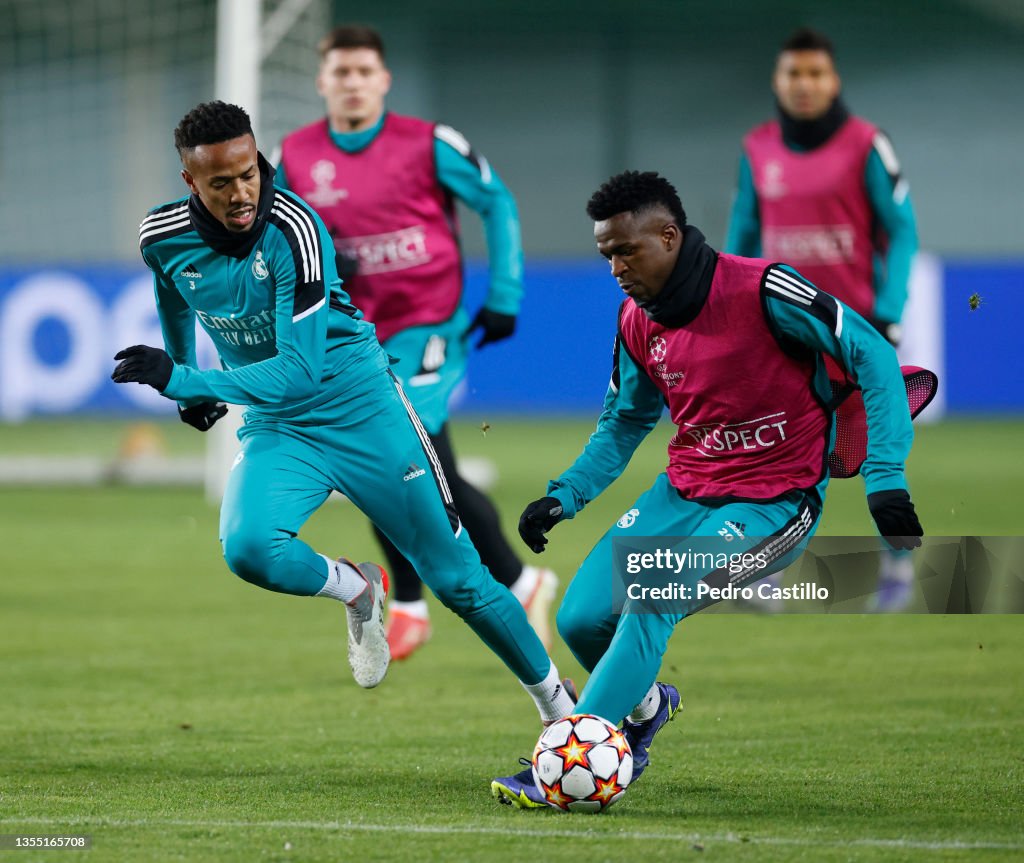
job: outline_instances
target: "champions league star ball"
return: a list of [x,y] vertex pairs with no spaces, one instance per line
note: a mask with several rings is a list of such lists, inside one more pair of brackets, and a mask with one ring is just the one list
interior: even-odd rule
[[544,730],[538,742],[532,758],[532,771],[535,784],[550,805],[566,811],[595,813],[606,809],[622,797],[632,778],[633,759],[629,745],[622,733],[603,718],[590,714],[576,714],[556,722]]

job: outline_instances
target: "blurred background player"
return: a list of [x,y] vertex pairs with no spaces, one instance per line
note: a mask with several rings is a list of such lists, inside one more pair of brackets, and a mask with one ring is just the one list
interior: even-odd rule
[[[550,570],[524,565],[501,532],[498,513],[489,498],[459,475],[447,428],[449,398],[465,375],[471,331],[482,330],[476,348],[508,338],[514,332],[522,294],[522,253],[518,215],[513,197],[489,164],[455,129],[387,111],[383,103],[392,83],[380,34],[363,25],[343,25],[332,30],[318,45],[321,59],[317,83],[328,116],[291,133],[283,139],[275,182],[304,198],[325,220],[339,253],[346,288],[353,301],[376,326],[378,340],[397,362],[393,368],[429,435],[463,522],[489,571],[519,599],[545,645],[551,646],[549,610],[558,581]],[[375,526],[392,574],[393,594],[386,628],[393,659],[404,659],[427,641],[430,631],[427,606],[415,568]],[[488,245],[490,282],[486,302],[471,322],[462,304],[462,263],[455,207],[456,197],[478,213],[483,220]]]
[[[430,444],[369,325],[341,287],[330,237],[321,219],[297,197],[273,186],[273,169],[257,150],[248,114],[237,106],[212,101],[195,107],[178,125],[174,138],[191,195],[153,209],[139,228],[142,254],[152,273],[165,350],[138,344],[117,353],[114,382],[146,384],[183,407],[182,419],[205,432],[225,413],[221,402],[249,405],[221,509],[220,536],[225,560],[236,575],[264,589],[300,596],[319,596],[345,602],[348,616],[350,665],[357,682],[368,689],[383,680],[390,657],[382,623],[387,580],[377,564],[355,564],[319,554],[297,536],[302,526],[335,489],[343,493],[417,563],[435,594],[462,618],[520,679],[546,722],[571,712],[572,701],[519,603],[488,574],[460,522]],[[194,335],[197,317],[216,346],[223,369],[197,369]]]
[[[841,81],[835,67],[832,42],[812,29],[800,28],[781,46],[771,83],[777,99],[778,119],[758,125],[744,137],[737,188],[724,251],[784,262],[866,318],[894,346],[898,345],[912,262],[918,246],[914,213],[907,185],[888,137],[871,123],[849,112],[841,97]],[[882,551],[874,608],[895,612],[910,602],[914,565],[909,552]],[[830,377],[842,381],[846,374],[828,359]]]
[[[620,475],[638,446],[657,423],[666,404],[678,431],[668,444],[669,466],[590,552],[572,580],[557,615],[558,631],[590,676],[574,712],[595,714],[621,726],[634,755],[634,781],[647,768],[652,740],[680,707],[680,694],[674,686],[656,680],[674,626],[713,601],[696,598],[697,585],[742,587],[795,561],[818,526],[829,478],[827,455],[833,443],[834,415],[824,407],[831,395],[823,353],[848,366],[862,386],[871,446],[863,468],[869,509],[882,536],[898,548],[918,547],[923,532],[908,492],[904,470],[913,435],[905,388],[895,352],[869,323],[786,265],[717,253],[690,224],[674,187],[656,173],[629,171],[609,179],[587,204],[597,246],[626,298],[620,307],[612,376],[597,427],[574,464],[547,487],[547,495],[527,505],[520,520],[520,535],[535,553],[545,550],[547,530],[579,513]],[[734,554],[763,555],[764,563],[744,570],[691,568],[670,576],[689,586],[694,596],[654,608],[632,601],[616,614],[614,583],[625,585],[625,574],[614,569],[613,540],[642,537],[716,537]],[[493,796],[524,809],[545,805],[529,770],[492,781]],[[743,445],[721,444],[727,428]]]

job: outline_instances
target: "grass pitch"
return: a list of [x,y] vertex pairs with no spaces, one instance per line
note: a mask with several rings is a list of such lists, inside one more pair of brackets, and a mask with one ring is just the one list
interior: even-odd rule
[[[462,623],[434,603],[435,638],[425,651],[392,668],[380,688],[364,692],[352,682],[345,661],[344,615],[335,603],[275,595],[248,586],[228,573],[219,555],[216,514],[197,491],[115,488],[0,491],[0,834],[89,834],[92,851],[23,852],[12,859],[63,860],[79,852],[96,861],[539,860],[1019,860],[1024,854],[1024,695],[1024,628],[1020,616],[697,616],[678,627],[661,675],[682,688],[685,710],[658,738],[649,772],[609,813],[595,817],[512,811],[489,798],[489,779],[516,769],[515,757],[529,754],[539,730],[531,703],[513,679]],[[929,534],[1019,534],[1020,424],[951,422],[920,428],[910,466],[912,490]],[[590,422],[525,423],[492,419],[486,436],[470,421],[455,428],[457,451],[494,458],[502,475],[494,495],[512,534],[518,513],[580,451]],[[664,429],[657,429],[624,477],[578,519],[555,529],[545,560],[566,580],[602,531],[627,508],[663,465]],[[115,449],[118,431],[107,423],[0,428],[0,448],[6,451]],[[370,559],[379,556],[362,518],[348,504],[330,504],[312,520],[303,536],[323,552]],[[857,535],[870,529],[860,480],[832,484],[822,532]],[[174,452],[195,450],[202,438],[172,425],[165,429]],[[584,678],[563,644],[553,651],[562,672]]]

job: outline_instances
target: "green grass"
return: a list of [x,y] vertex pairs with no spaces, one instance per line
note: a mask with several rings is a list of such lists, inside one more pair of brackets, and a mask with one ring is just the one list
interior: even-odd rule
[[[434,604],[435,637],[426,651],[392,668],[383,686],[367,693],[353,684],[345,660],[344,621],[337,604],[260,592],[228,574],[219,555],[216,514],[197,491],[114,487],[70,490],[0,489],[0,833],[91,834],[95,861],[538,860],[1017,860],[1024,854],[1024,695],[1024,628],[1020,617],[699,615],[679,626],[661,675],[683,688],[686,710],[658,739],[651,769],[614,809],[599,817],[511,811],[490,800],[487,782],[529,751],[539,731],[533,709],[520,687],[461,622]],[[922,521],[932,534],[1018,534],[1022,424],[961,422],[920,427],[909,474]],[[589,422],[530,423],[490,417],[487,436],[468,420],[454,430],[459,452],[495,458],[502,475],[495,494],[510,532],[522,506],[575,456],[589,432]],[[663,464],[664,434],[657,430],[623,478],[579,518],[556,529],[546,558],[566,580],[606,526],[625,510]],[[120,429],[100,422],[0,427],[0,452],[116,452]],[[377,557],[370,533],[352,506],[329,504],[313,518],[303,536],[324,553]],[[854,535],[869,529],[860,480],[832,485],[823,531]],[[199,451],[201,437],[172,425],[164,429],[175,453]],[[554,655],[563,672],[583,677],[563,644]],[[11,859],[66,860],[69,852],[27,853]]]

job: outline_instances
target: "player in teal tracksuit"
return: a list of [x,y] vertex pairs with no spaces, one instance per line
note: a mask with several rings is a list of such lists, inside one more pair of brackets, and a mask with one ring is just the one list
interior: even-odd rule
[[[870,510],[881,533],[896,547],[918,547],[922,531],[907,489],[904,468],[913,437],[905,389],[894,350],[863,318],[783,264],[717,253],[690,224],[674,187],[657,174],[629,172],[613,177],[597,191],[588,205],[599,250],[626,297],[620,310],[613,373],[597,428],[575,463],[547,486],[547,495],[525,507],[519,533],[532,551],[543,552],[547,533],[561,520],[574,517],[616,479],[666,408],[678,430],[668,444],[669,465],[592,549],[569,586],[557,616],[558,630],[590,676],[575,709],[620,723],[632,750],[634,779],[646,768],[651,740],[680,707],[677,687],[655,680],[675,625],[715,601],[698,588],[740,588],[793,562],[817,528],[828,481],[828,457],[836,437],[824,353],[839,361],[862,388],[869,432],[868,454],[862,469]],[[641,594],[616,603],[616,586],[627,588],[628,572],[616,567],[615,541],[701,537],[694,550],[740,555],[734,566],[699,557],[652,586],[683,585],[689,590],[666,602],[645,602]],[[527,809],[545,805],[528,770],[492,781],[492,793],[505,802]]]
[[[745,136],[725,247],[727,253],[785,261],[871,322],[894,345],[900,344],[901,326],[918,239],[909,186],[888,136],[872,123],[849,112],[843,100],[831,41],[823,33],[802,27],[787,39],[777,57],[771,83],[777,98],[777,119],[757,126]],[[911,601],[914,567],[910,552],[884,551],[880,559],[878,586],[870,604],[877,611],[898,611]],[[841,380],[841,373],[833,367],[833,375]]]
[[[316,83],[326,109],[323,116],[283,136],[275,184],[296,194],[317,210],[334,239],[349,297],[376,328],[376,333],[427,432],[444,469],[456,506],[489,572],[519,598],[543,643],[550,644],[549,608],[558,582],[553,572],[525,565],[504,535],[496,507],[484,493],[460,475],[449,431],[449,400],[465,379],[473,329],[483,329],[476,348],[512,337],[523,294],[523,260],[516,201],[489,162],[454,128],[386,109],[392,79],[381,34],[366,25],[341,24],[317,43],[320,60]],[[429,609],[416,568],[377,530],[393,581],[387,628],[393,659],[405,659],[423,646],[430,636]],[[463,263],[456,202],[461,202],[480,215],[487,238],[490,276],[486,299],[471,321],[463,299]]]
[[[482,219],[488,243],[490,268],[486,310],[502,317],[504,329],[484,336],[484,343],[498,341],[512,333],[523,295],[522,276],[523,266],[519,218],[514,199],[498,175],[486,164],[483,172],[478,166],[479,156],[473,151],[471,159],[455,148],[450,138],[435,135],[433,154],[437,183],[457,199],[478,213]],[[469,344],[466,335],[472,323],[464,307],[460,306],[448,321],[400,329],[383,342],[388,354],[398,360],[398,372],[407,370],[403,378],[428,377],[421,369],[429,337],[440,335],[445,341],[444,363],[436,370],[436,383],[416,381],[417,385],[410,395],[425,427],[435,435],[446,425],[450,399],[457,385],[465,378]],[[387,115],[383,112],[372,128],[356,132],[330,132],[330,139],[337,148],[348,154],[363,152],[380,135]],[[277,164],[274,182],[277,187],[292,191],[284,163]],[[404,310],[392,312],[386,309],[381,311],[397,318]],[[443,134],[462,138],[453,129]]]
[[[372,327],[350,303],[337,275],[333,245],[321,220],[301,199],[273,187],[271,167],[257,152],[247,115],[239,108],[215,101],[198,106],[183,119],[174,136],[192,196],[154,209],[140,226],[142,255],[153,271],[157,303],[167,351],[137,345],[119,353],[114,381],[147,383],[178,402],[184,420],[204,430],[224,411],[220,401],[249,405],[222,508],[221,541],[228,566],[242,578],[267,589],[304,596],[325,596],[349,603],[366,587],[364,569],[318,554],[297,536],[306,519],[336,490],[343,492],[414,561],[441,602],[458,613],[514,672],[534,698],[545,720],[564,714],[571,707],[553,665],[512,594],[489,577],[458,518],[426,435],[392,373]],[[193,331],[196,318],[214,341],[224,369],[197,369]],[[387,655],[381,620],[360,621],[375,628]]]

